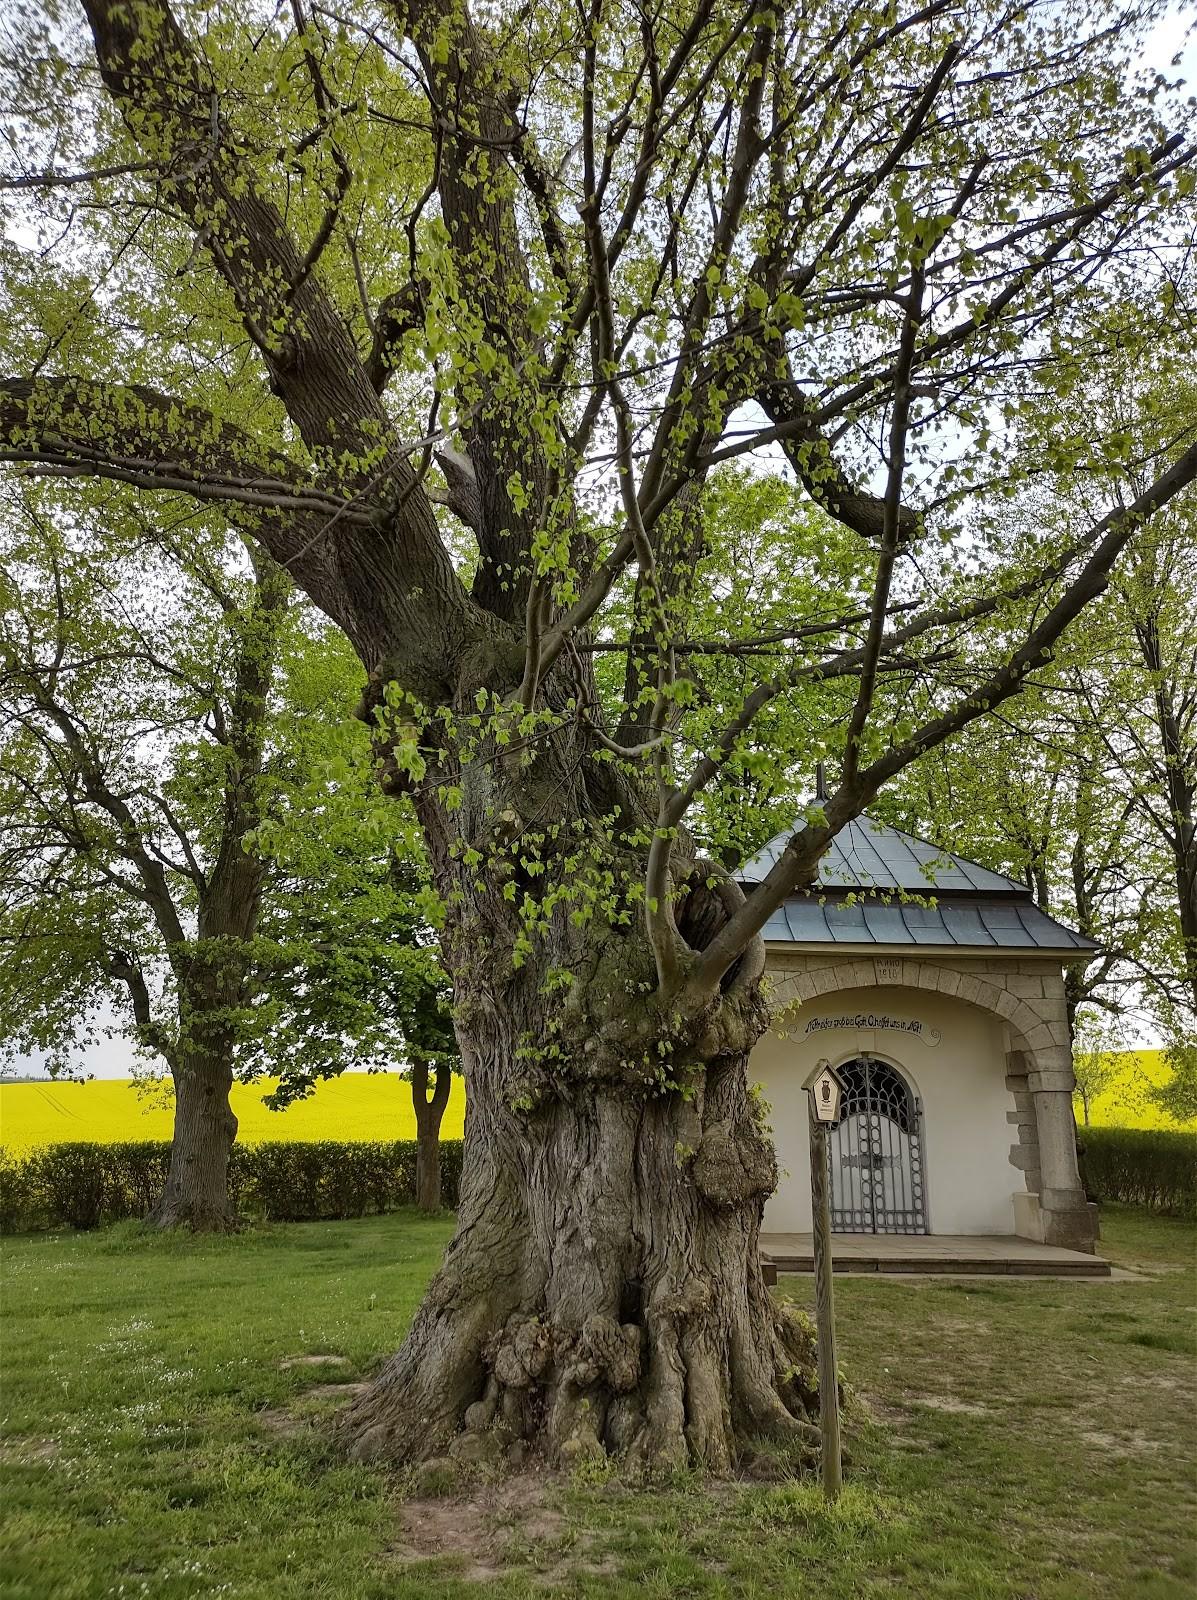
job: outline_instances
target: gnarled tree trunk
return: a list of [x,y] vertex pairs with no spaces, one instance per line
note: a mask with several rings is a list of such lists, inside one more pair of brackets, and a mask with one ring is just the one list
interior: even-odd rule
[[[814,1353],[805,1323],[776,1304],[764,1287],[757,1250],[762,1208],[777,1179],[774,1152],[749,1085],[747,1055],[766,1021],[754,972],[732,982],[702,1016],[690,1020],[663,1012],[655,998],[652,959],[640,920],[579,935],[564,915],[545,955],[514,968],[502,895],[460,894],[446,947],[452,965],[468,1110],[457,1232],[402,1348],[349,1411],[346,1422],[355,1456],[411,1461],[442,1455],[519,1460],[531,1446],[558,1463],[606,1451],[650,1471],[692,1463],[720,1471],[751,1458],[765,1439],[808,1456],[813,1447]],[[574,976],[559,1001],[545,1003],[549,974],[567,960]]]

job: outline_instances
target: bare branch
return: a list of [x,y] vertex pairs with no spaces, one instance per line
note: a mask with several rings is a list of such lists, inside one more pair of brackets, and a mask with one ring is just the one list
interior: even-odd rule
[[757,887],[741,912],[732,918],[705,952],[692,980],[696,993],[711,992],[738,953],[794,889],[809,880],[830,839],[890,779],[919,756],[1019,692],[1028,673],[1050,659],[1054,645],[1083,608],[1105,588],[1119,555],[1144,521],[1197,478],[1197,445],[1193,445],[1129,506],[1110,511],[1094,531],[1097,543],[1087,561],[1036,627],[990,676],[949,710],[923,724],[914,734],[864,769],[826,804],[824,822],[811,822],[793,836],[763,882]]
[[911,401],[911,374],[914,361],[924,282],[920,264],[914,268],[895,380],[893,412],[889,437],[889,455],[883,519],[872,610],[861,669],[860,684],[847,729],[843,762],[844,781],[850,784],[858,768],[860,743],[872,706],[895,560],[901,535],[901,499],[906,460]]

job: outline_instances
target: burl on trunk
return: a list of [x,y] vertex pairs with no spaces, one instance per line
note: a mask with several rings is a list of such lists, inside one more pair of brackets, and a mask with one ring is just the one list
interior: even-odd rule
[[816,1448],[814,1350],[807,1323],[772,1300],[762,1280],[757,1245],[763,1204],[776,1182],[776,1159],[747,1075],[748,1052],[765,1024],[757,964],[736,974],[697,1016],[663,1006],[641,918],[580,933],[565,910],[553,921],[544,952],[512,964],[516,922],[495,911],[510,903],[476,883],[451,912],[446,948],[452,966],[469,1110],[457,1231],[402,1348],[349,1411],[346,1423],[357,1458],[519,1460],[533,1447],[560,1464],[605,1451],[651,1471],[692,1463],[722,1471],[780,1443],[807,1457]]

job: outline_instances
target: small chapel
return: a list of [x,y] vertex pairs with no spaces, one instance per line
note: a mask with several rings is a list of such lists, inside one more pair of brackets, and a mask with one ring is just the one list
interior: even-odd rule
[[[832,1233],[844,1235],[980,1235],[1017,1238],[1092,1255],[1097,1234],[1096,1211],[1086,1200],[1078,1170],[1072,1097],[1074,1087],[1063,970],[1098,947],[1038,909],[1026,886],[865,815],[844,828],[823,858],[815,886],[786,900],[764,927],[773,1022],[753,1053],[750,1068],[767,1104],[782,1177],[764,1212],[763,1237],[807,1235],[812,1224],[805,1078],[822,1059],[836,1068],[845,1086],[840,1116],[829,1137]],[[764,878],[789,838],[783,834],[766,846],[736,874],[747,894]]]

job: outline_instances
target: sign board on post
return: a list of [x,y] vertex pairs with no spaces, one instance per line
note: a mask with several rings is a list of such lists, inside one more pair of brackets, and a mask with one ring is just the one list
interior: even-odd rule
[[820,1060],[804,1084],[808,1098],[813,1237],[820,1414],[822,1480],[826,1499],[833,1500],[839,1495],[842,1481],[838,1379],[834,1326],[828,1157],[828,1128],[839,1120],[844,1090],[843,1081],[826,1059]]
[[813,1108],[815,1121],[825,1124],[833,1124],[838,1120],[843,1091],[843,1081],[825,1059],[820,1061],[804,1085],[813,1098]]

